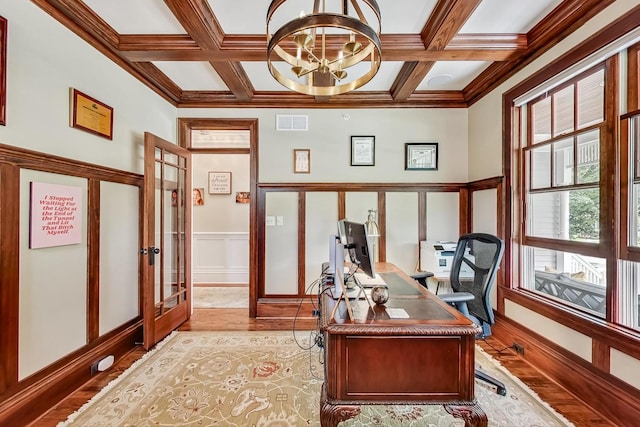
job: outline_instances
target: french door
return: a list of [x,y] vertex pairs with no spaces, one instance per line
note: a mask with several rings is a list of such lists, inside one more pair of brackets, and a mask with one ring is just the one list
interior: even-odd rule
[[149,349],[189,318],[191,311],[191,282],[190,261],[191,235],[190,231],[191,199],[188,190],[190,186],[190,152],[156,136],[145,132],[144,143],[144,190],[141,258],[144,347]]

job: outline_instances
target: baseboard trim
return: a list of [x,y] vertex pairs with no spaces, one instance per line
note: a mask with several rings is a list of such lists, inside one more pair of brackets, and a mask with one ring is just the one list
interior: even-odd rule
[[60,363],[46,369],[32,378],[28,378],[21,382],[18,389],[14,391],[5,399],[0,402],[0,425],[27,425],[38,418],[64,398],[77,389],[91,378],[91,366],[106,355],[114,355],[116,361],[132,350],[141,339],[142,333],[142,321],[139,320],[116,331],[92,345],[83,348],[69,356]]
[[257,308],[257,318],[280,319],[291,319],[295,318],[304,319],[310,319],[315,317],[312,310],[317,309],[317,305],[307,301],[300,302],[300,300],[292,299],[262,299],[258,301]]
[[521,356],[525,361],[566,389],[601,415],[616,425],[634,425],[640,417],[640,401],[636,398],[637,390],[619,379],[598,369],[590,363],[514,321],[497,313],[496,322],[491,329],[494,337],[506,345],[510,344],[515,341],[524,346],[526,356]]

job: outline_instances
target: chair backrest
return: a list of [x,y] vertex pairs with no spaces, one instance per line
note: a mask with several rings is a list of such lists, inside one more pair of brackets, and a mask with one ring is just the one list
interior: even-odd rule
[[474,295],[475,299],[467,302],[470,314],[492,325],[495,321],[490,301],[490,291],[495,281],[498,268],[501,261],[504,249],[504,241],[494,235],[482,233],[470,233],[460,237],[454,254],[450,277],[452,289],[456,292],[468,292]]

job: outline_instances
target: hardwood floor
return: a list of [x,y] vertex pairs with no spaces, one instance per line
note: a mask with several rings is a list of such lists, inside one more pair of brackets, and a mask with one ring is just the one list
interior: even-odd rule
[[[575,397],[544,376],[509,349],[500,352],[496,350],[504,347],[501,343],[489,336],[487,342],[479,341],[480,346],[489,354],[496,358],[505,367],[537,393],[541,398],[578,427],[587,426],[615,426],[600,416]],[[247,309],[201,309],[195,311],[191,319],[177,329],[183,331],[246,330],[292,330],[294,325],[292,320],[263,320],[249,319]],[[78,409],[107,384],[118,376],[146,352],[139,346],[116,363],[110,370],[97,375],[89,382],[59,403],[42,417],[30,425],[36,427],[54,427]],[[298,320],[295,325],[295,330],[314,330],[317,326],[316,319]]]

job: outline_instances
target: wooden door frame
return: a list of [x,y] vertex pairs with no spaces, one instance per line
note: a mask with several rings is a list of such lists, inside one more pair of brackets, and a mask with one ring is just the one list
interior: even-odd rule
[[[178,118],[178,145],[196,154],[248,154],[250,158],[249,176],[250,182],[249,186],[250,190],[249,245],[249,317],[254,319],[257,315],[257,305],[259,273],[258,241],[262,229],[261,224],[258,220],[258,167],[259,163],[258,136],[258,118]],[[248,130],[250,134],[250,148],[191,148],[191,130]]]

